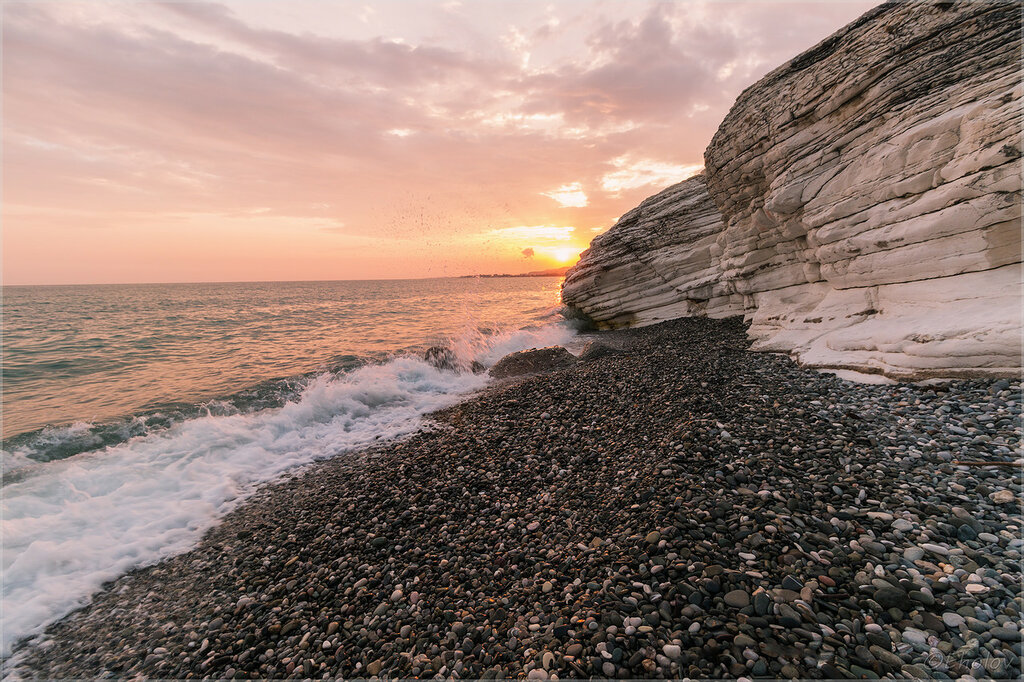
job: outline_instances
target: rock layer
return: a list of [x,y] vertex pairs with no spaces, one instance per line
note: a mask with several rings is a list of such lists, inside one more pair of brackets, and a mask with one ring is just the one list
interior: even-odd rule
[[755,349],[787,351],[807,365],[881,373],[894,378],[1016,374],[1021,366],[1021,196],[1020,78],[1021,40],[1019,6],[1009,3],[884,4],[762,79],[739,96],[705,153],[706,174],[673,186],[644,202],[594,241],[564,283],[563,300],[605,327],[640,325],[686,315],[746,315]]

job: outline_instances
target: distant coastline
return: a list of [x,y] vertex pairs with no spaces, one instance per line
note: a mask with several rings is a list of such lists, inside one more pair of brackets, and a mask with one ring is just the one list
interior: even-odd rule
[[485,274],[463,275],[458,278],[506,278],[537,277],[562,276],[573,266],[562,266],[564,267],[554,268],[546,270],[517,274]]

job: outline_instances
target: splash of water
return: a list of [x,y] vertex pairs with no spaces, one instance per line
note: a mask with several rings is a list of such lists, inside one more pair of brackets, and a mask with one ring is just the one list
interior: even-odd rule
[[[104,583],[132,569],[190,549],[208,529],[261,485],[294,468],[378,442],[411,434],[421,426],[423,415],[453,403],[488,383],[486,374],[442,370],[417,356],[404,356],[341,373],[324,373],[311,378],[281,406],[246,412],[216,405],[189,418],[103,448],[35,466],[27,474],[3,487],[3,623],[0,655],[8,656],[15,641],[39,634],[51,623],[84,603]],[[488,366],[511,351],[568,342],[574,333],[569,325],[558,324],[489,335],[474,328],[450,341],[460,365],[478,362]],[[88,439],[90,424],[75,424],[49,434],[55,439]],[[26,464],[24,455],[4,453],[5,464]]]

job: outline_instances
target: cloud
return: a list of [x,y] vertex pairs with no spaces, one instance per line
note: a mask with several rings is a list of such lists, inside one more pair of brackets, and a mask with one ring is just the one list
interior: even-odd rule
[[700,173],[703,169],[703,164],[676,164],[646,159],[635,159],[627,155],[613,159],[610,163],[617,169],[602,175],[601,186],[606,192],[617,194],[625,190],[649,186],[662,187],[679,182]]
[[521,250],[521,254],[526,258],[531,258],[534,256],[535,252],[533,248],[528,247]]
[[588,198],[582,188],[582,184],[577,182],[564,185],[554,190],[547,192],[542,192],[541,194],[551,198],[558,202],[562,207],[584,207],[588,205]]
[[518,226],[491,230],[488,234],[497,237],[513,240],[552,243],[562,242],[571,240],[575,228],[570,226],[536,225],[538,226]]
[[[510,259],[520,259],[519,245],[564,246],[577,226],[580,233],[606,228],[608,216],[620,215],[650,192],[682,179],[701,163],[703,149],[736,95],[753,79],[859,14],[871,3],[807,4],[788,9],[758,4],[608,2],[598,6],[526,1],[518,5],[514,32],[505,13],[478,2],[451,9],[420,3],[382,4],[362,23],[357,5],[311,3],[334,19],[299,28],[261,19],[262,3],[4,3],[4,200],[5,264],[29,273],[45,245],[30,247],[49,215],[51,242],[76,230],[113,223],[135,226],[139,241],[158,223],[166,229],[181,215],[240,216],[267,231],[318,225],[337,235],[421,240],[443,256],[460,237],[484,234],[504,241]],[[108,260],[81,264],[106,273],[123,259],[122,244],[113,237],[96,247]],[[374,26],[394,27],[403,39],[378,35]],[[294,242],[294,250],[321,248],[320,242]],[[139,249],[135,256],[159,258],[159,249]],[[229,260],[231,251],[207,256]]]

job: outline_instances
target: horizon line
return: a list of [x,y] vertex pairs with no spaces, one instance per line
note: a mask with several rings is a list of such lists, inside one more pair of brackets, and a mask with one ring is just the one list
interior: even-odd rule
[[50,287],[73,286],[114,286],[137,285],[176,285],[199,284],[248,284],[283,283],[349,282],[398,281],[418,281],[434,279],[462,279],[507,277],[512,278],[535,277],[561,277],[565,275],[530,275],[526,273],[475,273],[464,275],[449,275],[426,277],[381,278],[325,279],[314,279],[248,280],[206,280],[184,281],[114,282],[39,283],[6,283],[0,282],[0,288],[15,287]]

